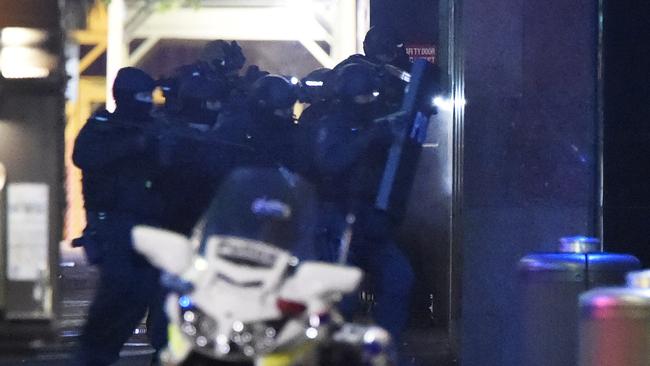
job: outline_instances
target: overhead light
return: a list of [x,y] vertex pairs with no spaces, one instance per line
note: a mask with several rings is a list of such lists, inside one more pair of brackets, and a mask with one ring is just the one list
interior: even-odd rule
[[47,78],[56,67],[57,63],[57,58],[45,49],[49,37],[46,31],[39,29],[15,27],[7,27],[0,30],[0,73],[4,78],[11,79],[32,79]]
[[17,27],[5,27],[0,32],[0,42],[3,47],[18,46],[37,46],[43,44],[48,38],[47,32],[38,29]]
[[54,58],[42,49],[17,46],[5,47],[0,49],[0,72],[4,78],[11,79],[46,78],[50,75],[51,70],[54,66]]
[[291,84],[296,85],[298,85],[300,81],[297,77],[293,76],[290,79]]
[[324,83],[323,81],[319,81],[309,80],[305,82],[305,85],[311,87],[321,87],[325,84]]
[[22,67],[10,68],[4,68],[1,72],[2,76],[7,79],[32,79],[47,78],[50,74],[50,70],[44,67],[30,66],[20,66]]

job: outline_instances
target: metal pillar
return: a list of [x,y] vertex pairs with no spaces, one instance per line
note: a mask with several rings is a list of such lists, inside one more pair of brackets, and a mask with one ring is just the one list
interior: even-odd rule
[[108,40],[106,68],[106,109],[112,112],[115,108],[114,101],[112,95],[112,85],[118,71],[124,64],[126,57],[125,27],[126,7],[124,0],[111,0],[108,6]]
[[331,44],[331,56],[334,61],[339,62],[343,60],[352,54],[357,53],[357,6],[356,1],[350,0],[338,0],[336,6],[335,24],[332,28],[333,36],[333,44]]

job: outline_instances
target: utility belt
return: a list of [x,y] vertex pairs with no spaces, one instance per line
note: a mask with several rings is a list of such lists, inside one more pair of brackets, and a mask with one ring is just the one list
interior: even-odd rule
[[[134,213],[115,211],[86,211],[86,226],[81,237],[73,239],[71,243],[73,247],[83,247],[88,263],[94,265],[99,264],[103,261],[104,251],[105,250],[103,241],[99,240],[98,235],[98,231],[102,223],[115,218],[126,219],[131,219],[135,221],[138,216]],[[155,224],[155,220],[141,220],[137,223],[146,224]]]
[[104,221],[110,219],[117,217],[124,218],[136,217],[137,215],[134,213],[118,211],[108,210],[94,211],[96,210],[90,210],[86,212],[86,216],[87,220],[92,220],[98,222]]
[[135,212],[116,210],[100,210],[86,209],[86,216],[87,222],[92,222],[101,224],[101,222],[116,218],[123,219],[128,219],[136,221],[138,224],[154,226],[157,226],[161,220],[158,214],[155,215],[144,212]]

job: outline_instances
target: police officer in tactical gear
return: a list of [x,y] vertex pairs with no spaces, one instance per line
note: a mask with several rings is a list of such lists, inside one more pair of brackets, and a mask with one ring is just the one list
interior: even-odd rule
[[[371,144],[383,146],[390,144],[391,134],[379,126],[372,126],[378,82],[372,69],[361,64],[348,64],[337,70],[333,78],[333,91],[335,96],[326,115],[317,122],[316,144],[314,160],[317,166],[318,176],[317,188],[323,212],[321,216],[324,220],[320,228],[320,241],[321,259],[328,261],[336,261],[338,254],[338,241],[342,229],[339,222],[352,210],[353,190],[366,191],[372,196],[373,187],[361,187],[357,181],[351,178],[356,166],[360,164]],[[381,161],[381,154],[371,158]]]
[[283,166],[295,171],[299,162],[296,158],[295,147],[295,140],[298,127],[295,122],[293,108],[297,100],[297,88],[285,78],[278,75],[267,75],[257,80],[253,84],[244,104],[231,104],[218,118],[216,133],[218,138],[251,147],[257,155],[257,161],[253,162],[249,160],[241,163],[243,164]]
[[317,187],[321,202],[318,236],[321,259],[334,261],[340,253],[340,245],[346,225],[346,218],[350,213],[356,218],[353,228],[352,241],[350,245],[349,262],[360,267],[368,274],[374,285],[377,303],[373,311],[375,320],[398,339],[407,322],[410,295],[414,277],[410,263],[394,241],[396,223],[385,212],[374,209],[374,203],[384,167],[388,150],[393,137],[390,125],[373,123],[377,116],[377,103],[379,82],[375,69],[365,64],[351,63],[336,70],[334,78],[334,91],[337,98],[328,114],[319,121],[320,125],[317,142],[316,160],[320,175]]
[[216,72],[227,76],[238,75],[239,72],[243,67],[246,61],[246,59],[239,44],[235,41],[228,42],[223,40],[215,40],[207,43],[204,47],[199,58],[201,61],[205,62]]
[[108,365],[118,360],[120,350],[149,309],[149,324],[148,331],[152,346],[158,350],[166,344],[166,318],[162,308],[163,292],[159,284],[159,272],[132,248],[131,229],[138,224],[158,225],[162,211],[163,200],[157,188],[158,171],[156,165],[156,142],[148,131],[154,123],[150,116],[154,83],[151,77],[139,69],[129,67],[119,70],[113,86],[113,93],[117,107],[113,114],[103,110],[91,117],[80,132],[74,147],[73,161],[83,172],[82,184],[88,223],[82,241],[88,254],[92,254],[92,259],[99,267],[100,277],[81,338],[76,360],[78,365],[99,366]]
[[267,132],[271,132],[291,128],[295,123],[294,113],[293,109],[298,97],[297,93],[297,89],[289,80],[282,76],[276,75],[268,75],[261,78],[254,83],[248,99],[248,102],[253,115],[254,123],[254,138],[263,139]]
[[179,98],[181,107],[178,116],[187,124],[191,127],[203,131],[207,131],[212,129],[217,119],[218,114],[228,96],[228,90],[227,85],[207,78],[199,74],[180,79]]
[[410,62],[404,46],[404,41],[400,38],[395,30],[391,27],[383,25],[373,26],[367,33],[364,39],[363,45],[364,53],[370,62],[377,64],[391,64],[406,70],[410,70]]
[[329,107],[329,103],[332,98],[332,93],[330,89],[332,70],[327,68],[321,68],[312,71],[300,81],[300,102],[308,105],[300,116],[299,124],[304,126],[313,124],[325,114]]
[[266,75],[253,84],[249,98],[249,104],[251,112],[251,146],[260,153],[270,157],[275,163],[283,166],[295,172],[302,172],[305,168],[304,156],[298,151],[298,140],[300,136],[300,127],[296,122],[293,108],[298,99],[298,87],[290,82],[287,78],[277,75]]
[[218,143],[211,138],[213,129],[227,93],[226,86],[208,79],[197,73],[180,79],[179,98],[179,112],[165,114],[164,118],[168,126],[168,133],[160,140],[161,161],[164,165],[166,179],[160,184],[166,198],[163,227],[170,230],[189,236],[191,231],[210,201],[220,177],[229,162],[224,160],[225,152]]
[[334,70],[351,63],[364,63],[369,65],[382,67],[385,65],[392,65],[407,71],[412,67],[411,63],[405,49],[403,41],[396,30],[389,26],[385,25],[378,25],[370,28],[365,37],[363,44],[364,54],[355,54],[350,56],[335,66]]
[[299,131],[297,141],[297,148],[303,159],[305,168],[300,172],[304,177],[311,181],[318,181],[318,173],[316,165],[314,161],[316,143],[318,135],[319,124],[319,120],[325,116],[330,110],[333,99],[333,94],[331,87],[332,69],[320,68],[311,72],[300,81],[300,94],[299,101],[307,105],[300,115],[298,122]]
[[330,91],[327,87],[329,84],[328,80],[329,80],[332,73],[330,68],[318,68],[307,74],[304,78],[300,80],[300,84],[299,101],[302,103],[307,103],[311,105],[319,103],[330,99],[331,95]]
[[201,53],[199,59],[192,63],[180,66],[175,69],[170,77],[164,78],[158,82],[165,97],[165,109],[177,112],[180,107],[179,94],[183,81],[196,76],[206,79],[217,84],[220,89],[225,88],[227,100],[232,94],[236,94],[235,89],[239,88],[240,81],[239,72],[243,66],[246,60],[240,47],[235,41],[229,42],[222,40],[217,40],[206,43]]
[[337,70],[346,65],[352,63],[359,63],[368,65],[375,68],[380,82],[379,90],[381,93],[377,103],[383,115],[396,112],[400,108],[404,93],[405,86],[404,82],[390,73],[386,67],[393,67],[409,72],[412,66],[402,40],[395,29],[387,25],[378,25],[372,27],[366,34],[363,44],[364,51],[364,55],[358,54],[352,55],[337,65],[333,70]]
[[270,73],[260,70],[259,66],[253,65],[249,66],[243,76],[239,74],[245,65],[246,59],[239,44],[235,41],[227,42],[223,40],[216,40],[207,43],[204,47],[200,56],[199,60],[195,65],[208,65],[208,70],[203,66],[203,72],[209,71],[208,76],[216,78],[221,82],[225,82],[229,90],[229,103],[236,103],[244,100],[250,91],[252,86],[255,81]]

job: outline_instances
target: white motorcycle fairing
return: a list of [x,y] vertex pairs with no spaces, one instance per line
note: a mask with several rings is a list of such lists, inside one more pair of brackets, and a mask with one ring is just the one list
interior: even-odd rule
[[254,359],[259,356],[316,338],[319,334],[319,328],[327,325],[318,320],[320,315],[328,314],[341,295],[353,291],[359,284],[363,273],[357,268],[310,261],[299,263],[289,252],[263,242],[216,235],[209,238],[200,254],[187,238],[171,232],[144,226],[133,228],[133,240],[136,250],[146,256],[151,263],[191,285],[191,292],[169,295],[166,308],[172,327],[180,331],[181,337],[170,336],[169,356],[177,362],[182,361],[192,349],[219,359],[230,360]]

